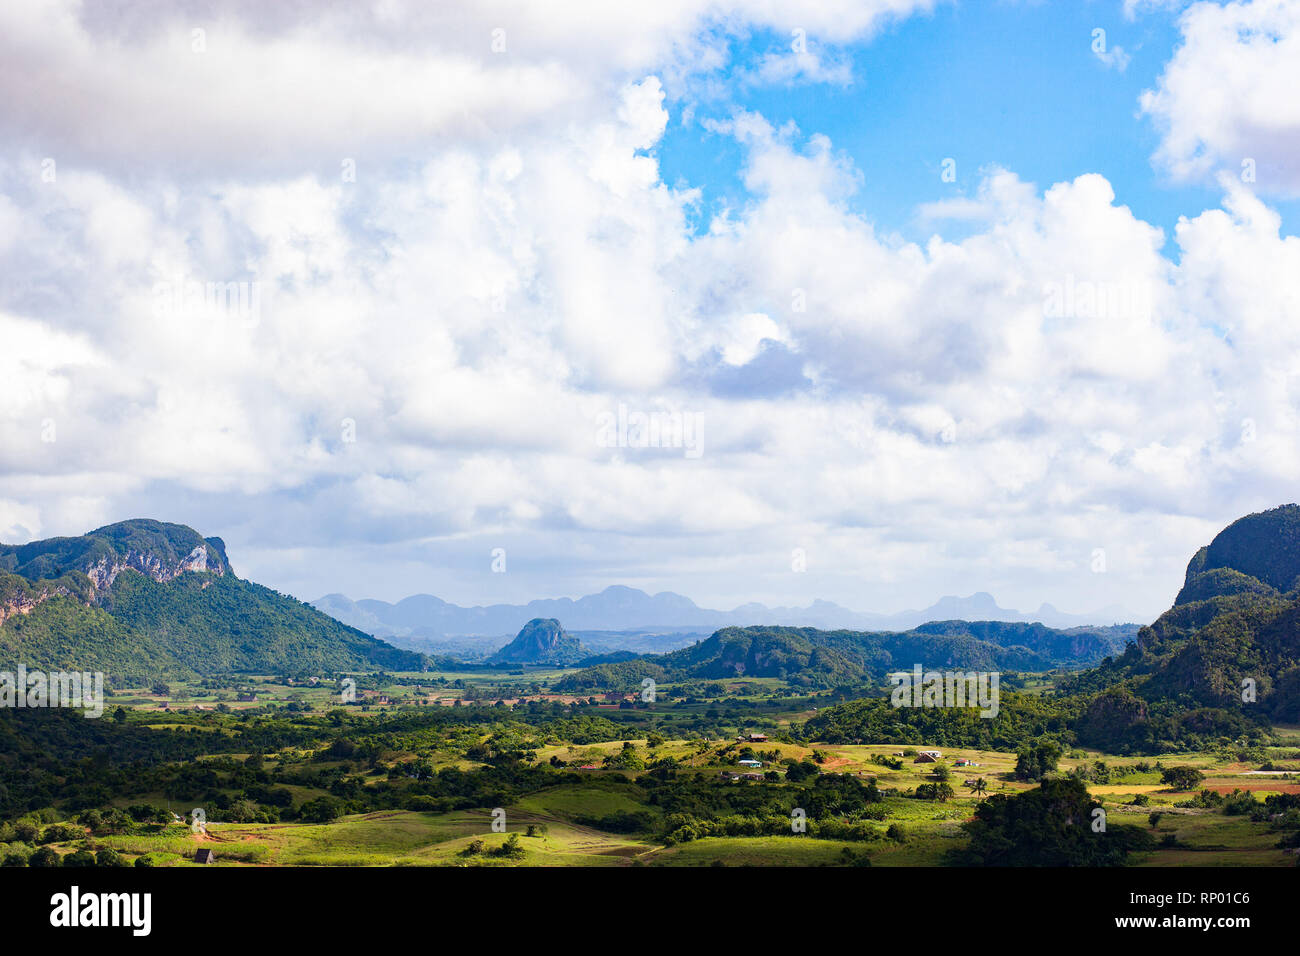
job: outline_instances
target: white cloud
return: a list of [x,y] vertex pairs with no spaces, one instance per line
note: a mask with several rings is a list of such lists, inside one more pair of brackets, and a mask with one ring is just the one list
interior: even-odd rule
[[1131,61],[1131,56],[1119,45],[1114,45],[1105,50],[1094,52],[1097,59],[1108,69],[1113,69],[1121,73],[1125,71]]
[[[723,66],[710,38],[753,29],[804,30],[829,45],[867,38],[888,21],[932,8],[935,0],[821,0],[792,9],[769,0],[674,0],[632,5],[593,0],[483,0],[449,5],[397,0],[367,4],[308,3],[289,6],[232,0],[214,3],[84,5],[77,0],[35,0],[0,8],[0,87],[12,93],[0,102],[0,134],[47,156],[126,169],[147,166],[198,174],[217,168],[284,174],[293,170],[336,175],[343,158],[356,158],[360,167],[427,151],[438,143],[499,142],[501,137],[551,128],[591,116],[628,77],[656,70],[682,79]],[[797,66],[815,80],[821,61]]]
[[1225,169],[1256,183],[1263,193],[1300,195],[1300,99],[1294,93],[1300,82],[1300,6],[1288,0],[1254,0],[1229,4],[1196,3],[1180,18],[1181,44],[1153,89],[1142,94],[1141,109],[1152,117],[1163,135],[1154,160],[1177,180],[1196,180]]
[[[943,591],[994,590],[1003,602],[1081,608],[1118,602],[1155,612],[1173,596],[1186,558],[1226,519],[1288,498],[1300,460],[1300,251],[1263,200],[1226,178],[1223,205],[1182,221],[1171,238],[1141,219],[1094,173],[1042,188],[990,167],[973,198],[920,210],[941,231],[922,244],[882,234],[855,207],[862,176],[828,139],[744,111],[710,127],[741,145],[748,202],[692,230],[699,194],[664,185],[655,153],[671,118],[667,69],[714,19],[822,31],[830,43],[862,35],[911,4],[826,5],[797,25],[781,4],[714,6],[683,1],[639,9],[630,27],[595,3],[558,7],[553,20],[510,6],[511,86],[539,76],[536,93],[494,112],[492,83],[472,79],[479,127],[427,92],[442,55],[486,71],[489,54],[430,53],[390,2],[363,14],[334,12],[310,35],[289,14],[230,4],[209,32],[209,52],[234,35],[269,93],[241,115],[238,88],[202,87],[168,60],[172,31],[192,15],[87,25],[69,5],[7,10],[9,48],[47,53],[59,68],[124,98],[100,112],[70,92],[31,127],[86,155],[43,183],[35,142],[6,147],[0,216],[0,335],[0,532],[10,538],[71,532],[150,512],[226,536],[244,572],[311,595],[365,580],[481,601],[489,547],[510,546],[512,599],[624,578],[693,594],[774,600],[831,597],[861,608],[924,604]],[[136,118],[172,94],[109,69],[129,53],[143,58],[142,78],[176,69],[178,89],[211,118],[163,145],[162,168],[189,157],[204,176],[123,175],[119,167],[166,117]],[[622,403],[638,411],[702,415],[705,453],[600,446],[595,418]],[[259,282],[259,315],[208,302],[158,315],[156,285]],[[321,89],[288,81],[307,53],[330,56],[343,72]],[[245,128],[289,165],[251,168],[236,152]],[[86,158],[99,124],[120,123],[93,169]],[[472,10],[454,24],[486,42],[493,20]],[[790,549],[809,549],[810,573],[791,581]],[[338,154],[357,156],[357,182],[338,176]],[[1093,549],[1106,548],[1111,572],[1090,573]],[[304,172],[303,144],[332,155]],[[0,123],[27,123],[11,96]],[[391,56],[392,70],[369,74],[364,64]],[[376,109],[340,119],[342,113],[368,97]],[[944,237],[947,219],[962,220],[964,238]],[[40,440],[45,418],[57,422],[57,442]],[[98,64],[85,48],[91,36],[104,38]],[[595,59],[564,56],[577,43]]]

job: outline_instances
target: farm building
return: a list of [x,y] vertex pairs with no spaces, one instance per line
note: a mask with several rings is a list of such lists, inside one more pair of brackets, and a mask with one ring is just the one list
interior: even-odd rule
[[748,767],[759,768],[763,765],[761,761],[753,759],[743,759],[738,761],[738,765]]
[[194,862],[198,864],[209,864],[215,862],[215,854],[212,849],[202,848],[196,851],[194,858]]
[[760,733],[750,733],[747,738],[749,743],[764,743],[768,741],[768,736]]
[[942,752],[935,750],[924,750],[918,752],[918,756],[915,758],[914,763],[930,763],[939,761],[942,757]]

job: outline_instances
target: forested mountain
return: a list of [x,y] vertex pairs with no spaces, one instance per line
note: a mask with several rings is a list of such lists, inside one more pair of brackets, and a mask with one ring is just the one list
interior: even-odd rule
[[[877,740],[977,744],[996,738],[1016,745],[1043,734],[1066,744],[1080,743],[1122,753],[1158,753],[1215,746],[1239,746],[1241,741],[1258,739],[1271,722],[1300,722],[1300,506],[1291,504],[1237,520],[1193,556],[1174,606],[1149,626],[1142,627],[1123,653],[1059,681],[1053,696],[1031,703],[1022,695],[1004,694],[1002,710],[994,721],[980,721],[964,711],[895,709],[879,698],[851,702],[824,710],[809,723],[808,732],[822,739],[849,742]],[[1047,653],[1061,652],[1064,632],[1040,636],[1033,646]],[[979,626],[962,625],[971,635],[988,636]],[[1019,722],[1016,714],[1026,707],[1034,720]],[[920,632],[944,632],[944,625],[926,625]]]
[[[805,686],[830,686],[882,677],[887,671],[921,663],[928,668],[956,668],[982,670],[1046,670],[1056,666],[1093,663],[1120,650],[1138,629],[1132,625],[1059,631],[1039,625],[1010,622],[979,622],[945,621],[928,624],[908,632],[823,631],[812,628],[772,627],[725,628],[695,645],[666,654],[641,657],[637,663],[653,666],[667,680],[732,678],[740,676],[781,678]],[[632,663],[600,664],[567,678],[561,686],[573,690],[601,688],[620,689],[629,681],[636,666]]]
[[1078,726],[1085,742],[1119,738],[1141,747],[1162,734],[1169,720],[1217,728],[1229,735],[1243,724],[1260,721],[1295,722],[1300,714],[1300,506],[1291,504],[1238,519],[1192,557],[1176,604],[1151,625],[1140,630],[1135,643],[1123,655],[1072,681],[1066,689],[1099,692]]
[[123,685],[159,677],[231,672],[313,673],[368,668],[419,669],[424,656],[400,650],[338,622],[297,600],[233,575],[220,538],[205,539],[189,527],[139,518],[98,529],[80,537],[50,539],[17,546],[0,545],[0,669],[13,670],[20,662],[30,669],[103,670],[110,684]]
[[517,663],[562,666],[572,665],[589,656],[589,651],[581,645],[578,639],[567,633],[556,619],[534,619],[526,624],[512,642],[497,652],[491,660],[496,663]]

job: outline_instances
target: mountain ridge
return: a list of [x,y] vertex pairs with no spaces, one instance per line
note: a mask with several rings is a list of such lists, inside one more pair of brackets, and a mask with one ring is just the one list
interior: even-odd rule
[[103,670],[111,684],[136,683],[168,676],[188,677],[219,672],[315,672],[355,669],[421,669],[426,657],[399,649],[336,620],[291,597],[237,577],[231,569],[221,538],[204,538],[191,527],[147,519],[132,519],[95,529],[82,536],[45,539],[21,545],[0,545],[0,667],[24,663],[29,669]]
[[1054,628],[1130,623],[1121,612],[1068,615],[1045,603],[1033,614],[1000,607],[988,592],[977,592],[969,597],[945,596],[928,608],[888,614],[856,612],[829,601],[817,600],[806,607],[770,607],[753,601],[728,611],[702,608],[689,598],[668,590],[654,594],[622,585],[612,585],[597,593],[578,598],[537,599],[524,604],[459,606],[427,594],[413,595],[395,603],[366,599],[354,601],[339,593],[331,593],[311,602],[313,606],[347,624],[381,637],[429,640],[453,637],[509,637],[534,618],[556,618],[572,631],[673,630],[710,632],[730,626],[809,626],[827,630],[902,631],[933,621],[960,619],[1040,623]]

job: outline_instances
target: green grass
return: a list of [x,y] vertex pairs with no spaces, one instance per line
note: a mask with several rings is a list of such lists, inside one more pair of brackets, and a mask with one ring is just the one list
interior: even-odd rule
[[822,840],[793,836],[740,837],[710,837],[656,851],[645,858],[647,864],[659,866],[707,866],[719,863],[729,866],[793,866],[838,865],[843,862],[843,852],[846,848],[856,855],[868,854],[874,860],[879,844],[865,844],[832,840]]

